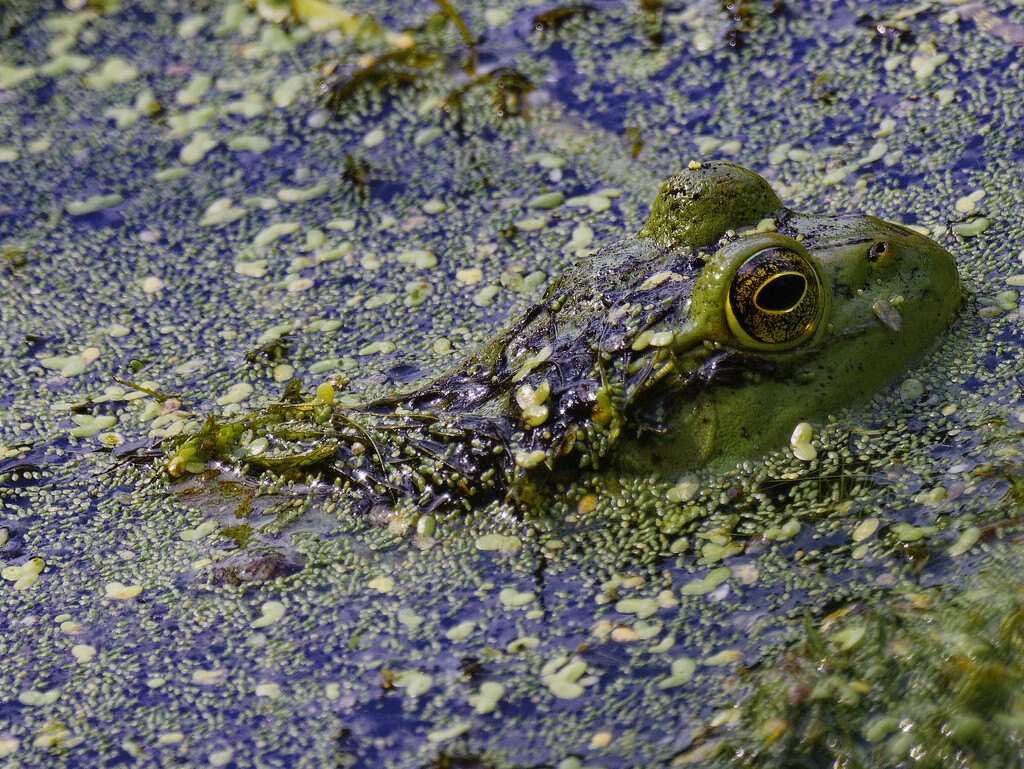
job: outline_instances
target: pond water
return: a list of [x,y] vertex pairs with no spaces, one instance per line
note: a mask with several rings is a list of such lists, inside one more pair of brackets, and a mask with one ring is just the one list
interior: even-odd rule
[[[1022,662],[1020,553],[1024,403],[1019,297],[1024,271],[1020,67],[1024,4],[1017,2],[595,3],[573,9],[534,2],[460,2],[450,16],[434,3],[348,3],[343,13],[314,2],[123,2],[80,7],[10,1],[0,15],[0,766],[646,767],[688,765],[949,766],[1021,764]],[[451,366],[533,302],[569,264],[640,229],[661,183],[692,160],[728,159],[761,173],[796,211],[862,211],[924,230],[954,253],[971,296],[953,330],[906,377],[861,404],[814,425],[811,461],[786,448],[732,467],[699,469],[679,479],[584,474],[524,506],[497,502],[424,520],[413,504],[377,515],[355,514],[356,494],[322,484],[255,479],[228,465],[200,465],[171,482],[165,449],[213,420],[230,420],[273,404],[296,378],[309,396],[328,381],[343,404],[384,394]],[[336,103],[315,98],[325,77],[335,84]]]

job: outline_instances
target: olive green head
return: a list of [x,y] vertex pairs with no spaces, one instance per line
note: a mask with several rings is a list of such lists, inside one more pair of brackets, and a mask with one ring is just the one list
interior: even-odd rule
[[[803,215],[778,206],[761,218],[770,202],[762,190],[766,183],[752,184],[747,194],[731,180],[737,176],[730,165],[724,171],[731,177],[719,195],[705,194],[704,200],[718,198],[745,212],[742,222],[726,228],[713,207],[704,214],[726,233],[713,247],[694,247],[700,272],[692,286],[684,322],[672,332],[671,365],[660,369],[660,380],[650,387],[674,399],[654,435],[641,436],[624,450],[626,464],[669,472],[720,459],[730,460],[757,455],[782,444],[798,422],[814,419],[863,399],[897,377],[950,326],[964,295],[952,255],[934,241],[907,228],[864,215]],[[757,203],[748,209],[735,203],[744,197]]]
[[954,258],[934,241],[906,228],[865,215],[812,216],[787,213],[778,225],[741,232],[704,257],[705,264],[693,288],[687,321],[676,337],[676,348],[680,352],[693,345],[745,351],[774,362],[823,361],[838,344],[845,352],[836,357],[848,358],[853,350],[873,351],[873,358],[859,367],[858,392],[878,389],[877,374],[885,381],[923,351],[947,328],[963,298]]

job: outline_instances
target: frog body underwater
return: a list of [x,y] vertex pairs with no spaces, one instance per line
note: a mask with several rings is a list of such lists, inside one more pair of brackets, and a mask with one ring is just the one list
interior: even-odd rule
[[[622,471],[677,475],[696,466],[755,456],[781,444],[799,421],[813,419],[865,397],[893,379],[928,348],[953,320],[963,295],[953,257],[937,243],[909,229],[865,215],[807,215],[786,209],[765,180],[742,167],[721,163],[693,164],[664,184],[640,233],[579,261],[550,286],[541,300],[472,356],[422,387],[352,408],[337,408],[302,455],[295,450],[297,416],[235,423],[235,431],[268,437],[272,451],[243,459],[252,469],[285,468],[353,483],[392,501],[405,497],[427,507],[505,495],[554,472],[613,466]],[[289,440],[279,439],[275,424],[286,424]]]

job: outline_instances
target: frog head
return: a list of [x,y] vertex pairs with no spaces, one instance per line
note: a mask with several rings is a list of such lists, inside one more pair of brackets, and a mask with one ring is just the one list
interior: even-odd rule
[[[402,401],[407,408],[483,417],[494,435],[484,453],[515,456],[510,481],[554,468],[598,467],[609,457],[628,470],[674,475],[700,465],[756,456],[783,443],[796,425],[862,399],[892,380],[928,348],[951,322],[963,295],[952,256],[935,242],[904,227],[863,215],[804,215],[787,209],[762,177],[728,162],[692,165],[665,184],[641,232],[577,262],[549,287],[543,298],[474,355]],[[477,422],[473,432],[481,446],[483,429]]]
[[[866,215],[805,215],[783,208],[759,176],[727,164],[704,164],[698,184],[676,178],[661,191],[691,218],[701,216],[694,207],[702,200],[711,202],[700,228],[665,215],[673,207],[661,200],[641,234],[661,240],[671,249],[691,249],[700,270],[688,293],[685,316],[676,315],[671,342],[659,352],[663,362],[637,390],[630,404],[647,418],[648,429],[641,429],[619,447],[618,454],[627,465],[670,473],[718,459],[728,461],[759,454],[781,444],[799,422],[816,418],[863,399],[895,378],[928,349],[951,322],[964,296],[953,257],[936,242],[909,229]],[[692,193],[679,206],[680,188]],[[713,182],[720,173],[725,179],[721,186]],[[703,187],[697,201],[691,191]]]

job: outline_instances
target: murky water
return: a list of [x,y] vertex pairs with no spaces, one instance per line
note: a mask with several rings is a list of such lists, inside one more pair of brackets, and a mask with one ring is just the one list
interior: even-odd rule
[[[1020,681],[1018,558],[1022,426],[1019,287],[1024,284],[1019,24],[1024,13],[1017,3],[878,3],[608,4],[562,13],[554,5],[459,3],[476,55],[433,3],[350,4],[329,30],[240,4],[128,2],[106,12],[5,5],[0,57],[0,756],[3,766],[484,766],[633,767],[707,762],[781,765],[796,756],[812,765],[1009,765],[1020,760],[1018,695],[978,681]],[[323,486],[277,484],[218,467],[171,485],[160,443],[271,403],[298,377],[309,393],[331,380],[340,398],[370,398],[447,367],[539,297],[545,284],[577,259],[638,229],[661,182],[693,159],[728,159],[756,170],[798,211],[860,210],[925,229],[955,253],[973,296],[956,329],[900,383],[815,429],[816,460],[800,461],[787,449],[728,470],[702,470],[682,479],[583,477],[524,508],[497,504],[439,519],[431,533],[408,505],[393,517],[352,514],[353,494]],[[332,115],[313,96],[328,70],[344,79],[374,56],[410,47],[431,53],[423,66],[401,57],[358,85]],[[499,66],[515,70],[533,89],[485,75]],[[564,196],[552,209],[530,202],[551,191]]]

